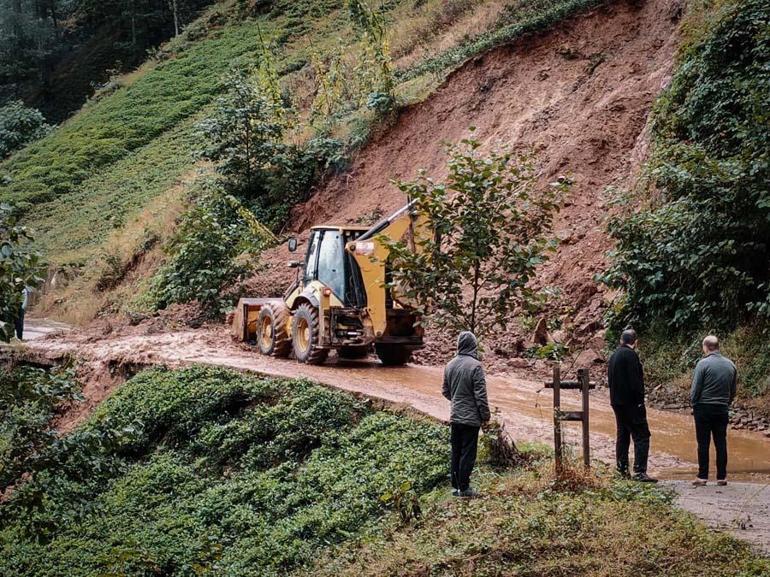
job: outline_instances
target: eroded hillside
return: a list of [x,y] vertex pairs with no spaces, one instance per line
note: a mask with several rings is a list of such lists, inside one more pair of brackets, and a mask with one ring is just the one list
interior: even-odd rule
[[[535,154],[543,184],[563,175],[574,181],[554,227],[561,242],[558,251],[541,271],[539,284],[559,289],[555,300],[566,329],[586,343],[601,329],[604,292],[593,276],[605,269],[606,252],[612,247],[606,232],[606,217],[612,213],[615,191],[633,186],[647,151],[646,122],[653,102],[669,78],[677,42],[677,25],[681,6],[672,0],[657,0],[639,4],[621,1],[580,16],[544,34],[527,37],[474,58],[450,75],[438,90],[425,101],[403,110],[394,126],[381,134],[355,157],[350,170],[336,176],[323,185],[310,201],[295,210],[292,228],[302,236],[311,225],[330,222],[354,223],[370,215],[389,214],[406,201],[391,180],[413,178],[420,167],[438,179],[446,173],[446,160],[443,144],[469,136],[469,127],[475,127],[474,136],[488,147],[506,145]],[[262,294],[275,294],[290,283],[291,275],[283,265],[289,257],[282,247],[265,256],[272,269],[253,278],[249,285]],[[424,356],[429,361],[446,355],[450,343],[434,333],[434,347]],[[516,340],[507,335],[492,347],[506,355],[515,353]]]

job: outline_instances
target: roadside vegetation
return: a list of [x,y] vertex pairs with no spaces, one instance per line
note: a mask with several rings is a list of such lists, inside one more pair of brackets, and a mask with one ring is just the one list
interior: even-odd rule
[[[122,386],[73,432],[60,438],[49,426],[59,404],[77,402],[77,386],[68,370],[6,369],[0,376],[0,393],[8,412],[1,431],[0,472],[5,493],[0,504],[0,574],[29,576],[128,575],[296,575],[549,575],[604,576],[659,575],[663,567],[669,576],[760,577],[770,572],[770,565],[732,537],[711,532],[687,514],[672,509],[668,493],[570,468],[555,482],[548,449],[524,446],[516,470],[492,465],[492,445],[483,442],[477,479],[485,497],[462,501],[450,496],[447,483],[448,439],[446,428],[433,422],[372,408],[370,404],[307,382],[269,379],[222,369],[195,367],[176,371],[159,368],[143,371]],[[30,429],[34,446],[14,433]]]
[[177,371],[154,369],[136,375],[98,408],[89,421],[64,438],[51,437],[37,449],[37,458],[25,461],[25,467],[1,468],[16,474],[16,485],[0,506],[0,575],[118,575],[285,575],[309,563],[330,544],[346,541],[374,529],[391,510],[411,511],[419,496],[444,481],[448,442],[444,427],[385,412],[378,412],[344,394],[299,381],[271,380],[220,369],[194,368]]
[[464,330],[471,331],[482,340],[495,329],[504,331],[516,312],[536,310],[544,304],[544,295],[531,287],[530,281],[557,243],[549,235],[561,195],[567,187],[565,182],[555,182],[541,190],[537,184],[533,158],[502,149],[482,155],[479,151],[481,144],[471,137],[447,148],[448,175],[444,181],[435,181],[421,169],[416,181],[397,183],[398,188],[415,203],[415,210],[423,217],[426,230],[433,232],[416,239],[384,239],[392,264],[391,288],[404,294],[432,323],[456,332]]
[[392,526],[378,537],[343,547],[335,547],[304,573],[304,577],[501,577],[513,575],[524,577],[739,577],[762,577],[770,572],[770,561],[753,553],[747,545],[728,535],[711,531],[688,514],[671,507],[672,496],[665,491],[622,481],[586,477],[574,470],[561,485],[554,483],[550,463],[542,462],[529,469],[506,475],[482,468],[480,489],[485,496],[477,500],[438,499],[424,508],[421,519],[405,527]]
[[611,222],[610,231],[618,243],[613,266],[604,279],[612,286],[624,290],[610,317],[615,331],[631,322],[650,338],[653,351],[646,366],[661,369],[653,375],[652,382],[667,382],[690,370],[699,354],[699,342],[708,331],[726,336],[724,352],[739,361],[743,398],[770,394],[767,372],[770,356],[766,346],[770,298],[770,150],[767,128],[770,123],[770,35],[770,5],[759,0],[698,3],[692,8],[685,25],[686,39],[672,83],[655,105],[653,126],[653,155],[648,167],[647,201],[642,210],[627,214]]

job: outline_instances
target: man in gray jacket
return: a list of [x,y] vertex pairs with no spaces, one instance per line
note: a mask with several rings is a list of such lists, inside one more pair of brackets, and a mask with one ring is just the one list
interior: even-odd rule
[[694,372],[691,390],[691,404],[693,408],[698,449],[699,473],[693,484],[697,486],[707,485],[709,469],[709,453],[711,437],[713,436],[717,462],[717,485],[726,485],[727,463],[727,430],[729,418],[728,410],[736,394],[737,384],[737,370],[733,362],[719,354],[719,342],[716,336],[709,335],[702,341],[704,356],[697,364]]
[[470,477],[476,460],[479,429],[488,423],[490,416],[484,371],[478,358],[476,337],[471,332],[463,331],[458,338],[456,357],[449,362],[444,371],[443,392],[444,397],[451,401],[451,478],[454,496],[472,497],[478,494],[470,485]]

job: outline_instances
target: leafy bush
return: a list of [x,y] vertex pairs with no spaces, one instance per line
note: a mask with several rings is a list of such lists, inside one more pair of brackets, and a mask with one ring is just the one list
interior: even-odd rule
[[194,367],[180,371],[154,369],[140,373],[108,399],[50,460],[0,506],[0,574],[51,575],[51,567],[68,576],[119,573],[125,575],[167,574],[286,575],[313,561],[327,546],[353,538],[373,526],[395,502],[387,497],[407,485],[417,498],[444,478],[447,442],[445,428],[390,414],[373,412],[349,396],[300,381],[270,380],[215,368]]
[[614,263],[604,281],[625,291],[625,301],[615,315],[617,325],[633,321],[649,326],[657,319],[676,328],[707,326],[732,327],[747,319],[747,314],[770,315],[770,190],[770,141],[767,136],[770,112],[770,5],[761,0],[750,0],[720,5],[701,37],[685,50],[670,87],[656,105],[653,129],[655,149],[650,171],[659,193],[648,208],[613,220],[609,230],[618,243]]
[[35,288],[43,282],[39,276],[41,269],[39,253],[29,248],[28,243],[32,238],[26,228],[18,224],[17,211],[9,205],[0,204],[0,341],[10,341],[14,333],[14,323],[19,316],[23,297],[22,290]]
[[254,215],[234,197],[221,191],[214,185],[205,185],[203,193],[183,217],[168,248],[170,259],[163,265],[154,278],[152,290],[157,308],[163,308],[172,303],[182,303],[197,300],[213,312],[219,312],[221,292],[223,287],[251,269],[248,257],[257,255],[265,246],[274,241],[273,235],[255,219]]
[[13,101],[0,108],[0,159],[4,158],[29,143],[46,135],[51,129],[40,111],[27,107],[20,101]]
[[30,367],[2,367],[0,371],[0,492],[19,479],[21,474],[32,469],[35,461],[56,438],[55,432],[51,430],[50,425],[59,405],[73,401],[79,397],[77,385],[70,370],[62,369],[49,371]]

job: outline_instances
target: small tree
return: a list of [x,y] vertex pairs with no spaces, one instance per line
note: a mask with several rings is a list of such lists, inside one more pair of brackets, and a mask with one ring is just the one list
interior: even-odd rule
[[386,35],[385,21],[381,13],[371,8],[365,0],[348,0],[349,13],[354,24],[361,34],[364,42],[364,50],[362,54],[362,65],[366,68],[369,60],[373,61],[376,79],[372,86],[373,90],[369,95],[367,106],[380,112],[386,112],[394,107],[395,101],[394,91],[395,84]]
[[22,291],[26,288],[36,288],[41,284],[43,279],[39,275],[41,270],[40,255],[26,246],[31,237],[26,228],[19,225],[13,208],[4,204],[0,206],[0,341],[9,342],[14,334],[14,323],[18,317],[22,299]]
[[487,157],[479,154],[479,141],[467,139],[449,148],[449,175],[444,183],[436,183],[421,170],[417,181],[396,183],[400,190],[416,203],[416,208],[433,234],[426,238],[404,239],[386,242],[390,249],[392,268],[391,286],[413,302],[437,324],[457,330],[469,330],[482,337],[495,327],[505,327],[515,309],[533,306],[538,295],[529,285],[537,266],[545,260],[545,252],[556,245],[547,236],[556,207],[557,192],[565,185],[561,182],[542,191],[536,190],[536,175],[529,159],[506,150],[491,152]]
[[225,78],[230,90],[227,95],[217,100],[214,115],[197,125],[209,144],[202,152],[202,156],[217,163],[217,169],[226,179],[230,190],[240,193],[247,197],[259,197],[269,190],[268,182],[281,173],[287,162],[287,146],[282,142],[285,126],[277,109],[281,105],[263,91],[259,85],[251,80],[244,69],[235,69]]

